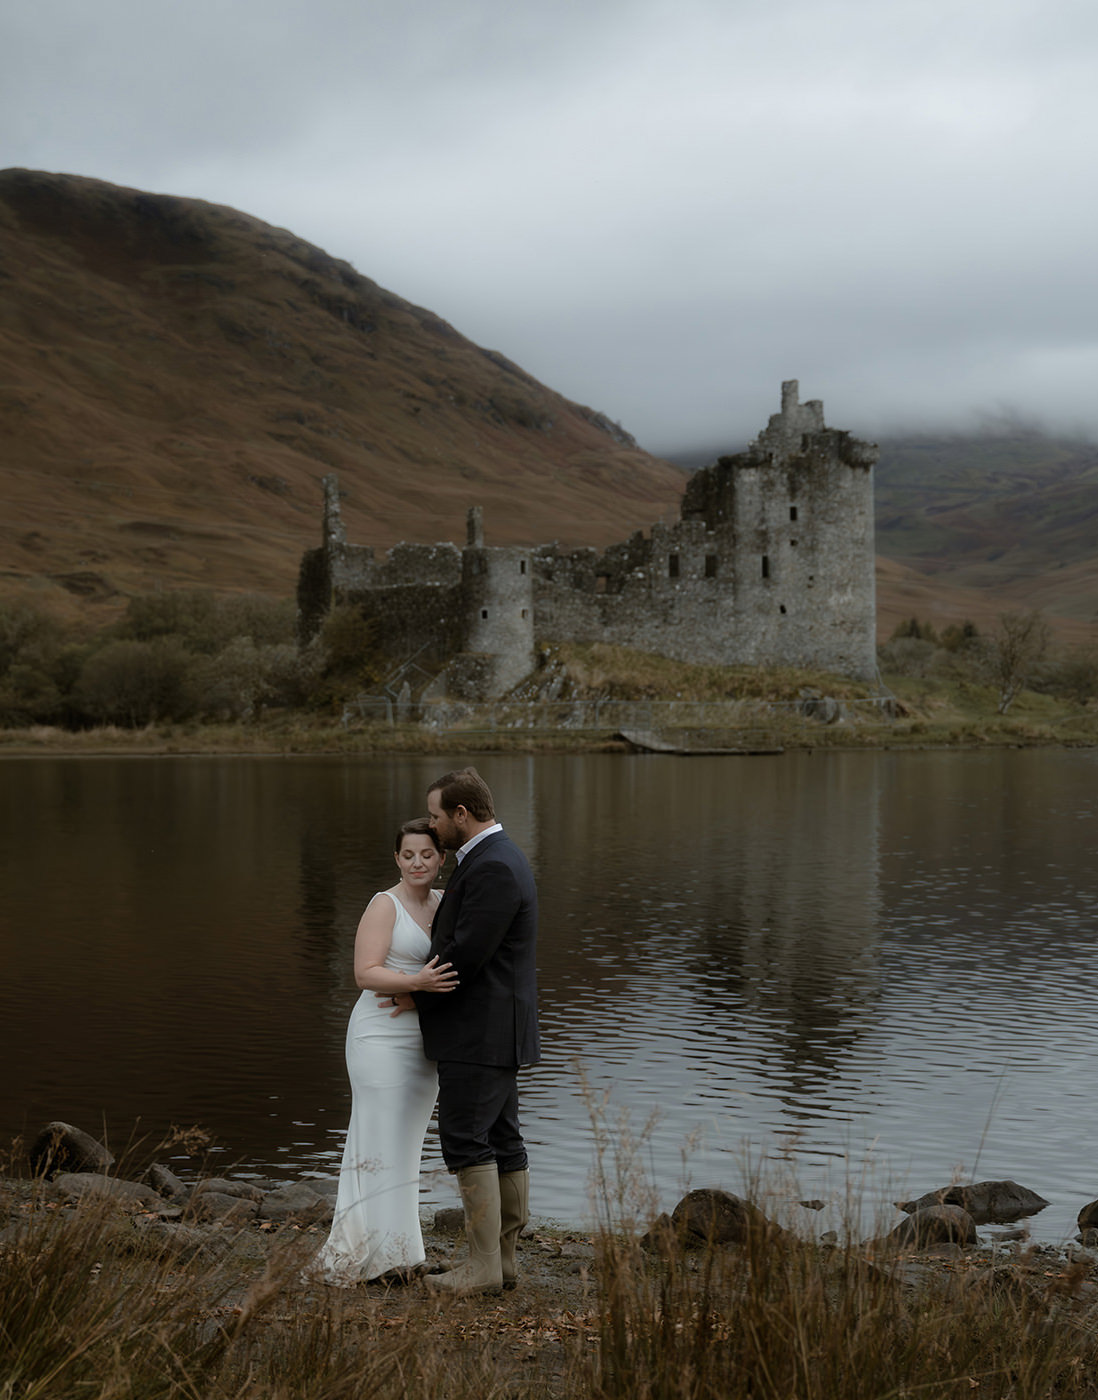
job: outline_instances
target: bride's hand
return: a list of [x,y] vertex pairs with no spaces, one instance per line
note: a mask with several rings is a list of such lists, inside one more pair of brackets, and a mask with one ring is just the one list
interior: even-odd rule
[[437,993],[453,991],[458,985],[458,975],[450,963],[440,964],[437,954],[421,970],[413,980],[413,990]]

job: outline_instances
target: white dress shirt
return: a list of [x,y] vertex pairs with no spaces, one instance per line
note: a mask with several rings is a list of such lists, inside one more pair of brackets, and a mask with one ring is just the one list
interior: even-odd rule
[[503,830],[501,823],[497,822],[475,835],[455,852],[456,861],[460,863],[469,852],[481,841],[488,836]]

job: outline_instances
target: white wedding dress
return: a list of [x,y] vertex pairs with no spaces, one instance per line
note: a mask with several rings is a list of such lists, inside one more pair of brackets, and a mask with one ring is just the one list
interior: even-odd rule
[[[328,1283],[349,1284],[374,1278],[392,1269],[413,1267],[425,1261],[418,1207],[421,1148],[438,1092],[436,1065],[424,1056],[417,1011],[406,1011],[394,1018],[391,1007],[378,1002],[373,991],[363,990],[352,1012],[346,1039],[346,1058],[352,1090],[352,1110],[340,1172],[334,1219],[329,1238],[314,1262]],[[391,947],[383,965],[408,974],[417,973],[428,959],[430,940],[397,897],[386,891],[374,897],[391,899],[396,909]]]

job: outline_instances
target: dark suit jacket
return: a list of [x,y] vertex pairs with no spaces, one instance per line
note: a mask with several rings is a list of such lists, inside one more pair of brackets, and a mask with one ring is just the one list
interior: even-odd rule
[[537,893],[526,855],[501,831],[484,838],[464,857],[450,879],[434,919],[431,955],[453,964],[459,975],[460,987],[452,993],[415,993],[426,1055],[431,1059],[499,1066],[516,1066],[536,1063],[540,1057],[536,996]]

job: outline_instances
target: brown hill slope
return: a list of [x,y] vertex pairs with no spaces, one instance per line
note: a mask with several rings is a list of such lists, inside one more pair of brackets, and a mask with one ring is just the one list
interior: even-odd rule
[[1001,607],[1041,607],[1056,619],[1061,635],[1083,638],[1098,622],[1098,446],[1026,430],[962,436],[916,436],[884,442],[876,478],[878,554],[920,575],[928,587],[947,599],[950,593],[991,600]]
[[0,581],[51,578],[76,597],[118,606],[122,595],[159,586],[204,586],[288,594],[294,586],[301,550],[319,541],[322,475],[339,471],[349,538],[364,543],[463,538],[467,505],[482,504],[490,542],[558,539],[571,543],[606,543],[675,509],[684,482],[680,470],[647,454],[605,416],[563,399],[495,352],[480,349],[431,312],[412,305],[293,235],[233,210],[195,200],[148,194],[78,177],[8,169],[0,177]]

